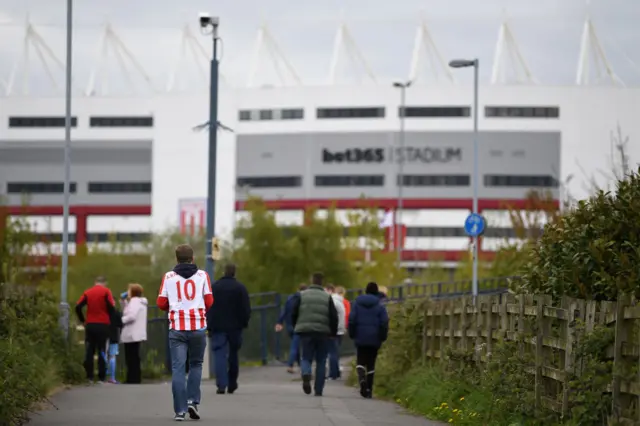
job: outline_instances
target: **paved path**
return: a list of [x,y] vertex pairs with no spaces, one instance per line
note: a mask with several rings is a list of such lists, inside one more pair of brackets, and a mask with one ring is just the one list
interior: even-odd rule
[[[200,409],[203,425],[242,426],[387,426],[395,425],[410,426],[435,426],[440,424],[406,414],[394,404],[375,400],[366,400],[360,397],[356,390],[345,386],[343,381],[328,381],[323,397],[308,396],[302,393],[300,381],[280,367],[261,367],[241,370],[239,390],[233,395],[216,395],[214,382],[204,381],[202,387],[203,400]],[[99,385],[73,388],[55,395],[51,400],[60,409],[50,408],[33,415],[30,426],[71,426],[152,425],[173,424],[172,414],[171,387],[169,383],[137,385]]]

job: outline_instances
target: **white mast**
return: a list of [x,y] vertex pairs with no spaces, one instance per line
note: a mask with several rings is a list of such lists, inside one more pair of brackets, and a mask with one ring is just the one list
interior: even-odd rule
[[[594,71],[596,75],[596,82],[601,82],[604,78],[611,84],[616,85],[625,86],[624,82],[617,76],[608,60],[588,11],[590,0],[587,0],[587,15],[583,27],[576,79],[576,85],[589,85],[591,71]],[[591,66],[595,69],[590,70]]]
[[413,82],[419,82],[421,74],[420,71],[423,66],[429,68],[436,82],[441,81],[442,74],[451,84],[457,82],[447,62],[444,58],[433,39],[427,25],[424,15],[422,15],[417,28],[414,42],[409,75],[409,80]]
[[102,95],[108,95],[108,72],[109,50],[113,53],[120,69],[132,92],[135,92],[135,85],[132,79],[132,75],[127,66],[127,62],[131,65],[148,86],[152,92],[155,92],[151,79],[140,63],[117,34],[109,22],[107,23],[99,44],[99,54],[95,66],[90,75],[88,83],[85,92],[85,96],[93,96],[97,93],[96,88],[96,79],[100,77],[102,85]]
[[347,56],[347,58],[355,70],[364,72],[364,80],[369,79],[373,84],[377,82],[376,76],[368,62],[357,45],[344,19],[344,12],[342,12],[340,23],[334,41],[334,46],[330,66],[327,83],[331,85],[335,84],[341,58],[343,51]]
[[256,83],[256,78],[260,69],[262,56],[265,52],[269,57],[270,61],[274,68],[281,85],[286,86],[292,80],[295,85],[301,85],[302,82],[297,72],[286,57],[279,45],[273,36],[265,21],[259,28],[256,39],[248,77],[246,87],[255,87]]
[[[512,76],[515,83],[524,84],[538,84],[537,80],[533,75],[516,41],[510,26],[506,11],[503,10],[504,17],[500,27],[495,52],[492,70],[491,84],[507,84]],[[507,72],[510,67],[511,73]]]
[[57,92],[61,92],[62,85],[54,75],[50,62],[64,75],[65,66],[61,60],[57,57],[45,40],[34,27],[27,16],[26,20],[25,33],[23,40],[23,50],[21,58],[15,62],[8,80],[4,85],[6,96],[13,94],[15,81],[18,73],[22,74],[22,95],[28,95],[30,90],[29,86],[31,73],[30,65],[31,59],[31,49],[33,48],[48,77],[51,84]]

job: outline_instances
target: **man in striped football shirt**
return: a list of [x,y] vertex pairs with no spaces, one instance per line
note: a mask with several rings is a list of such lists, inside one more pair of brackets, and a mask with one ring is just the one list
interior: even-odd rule
[[[198,408],[200,401],[200,389],[203,361],[206,348],[206,312],[213,304],[210,278],[206,272],[201,270],[193,263],[194,253],[192,248],[187,244],[176,247],[176,256],[177,264],[172,271],[167,272],[163,277],[157,303],[159,308],[169,312],[169,332],[170,352],[172,367],[172,386],[175,421],[185,421],[187,411],[191,419],[200,419]],[[187,359],[189,353],[189,374],[187,380],[185,371]]]

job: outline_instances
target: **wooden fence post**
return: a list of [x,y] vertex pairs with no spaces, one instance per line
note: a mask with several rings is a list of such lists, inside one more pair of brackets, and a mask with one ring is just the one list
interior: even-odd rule
[[467,297],[464,295],[461,299],[461,316],[460,320],[461,328],[461,335],[460,346],[463,351],[467,351],[468,348],[467,343],[467,327],[468,329],[467,320]]
[[422,350],[421,354],[423,366],[426,364],[428,345],[428,317],[427,313],[429,308],[430,303],[422,303],[423,310],[422,317],[423,318],[422,337]]
[[535,297],[536,305],[536,323],[535,356],[535,382],[534,386],[535,406],[536,411],[541,410],[541,397],[544,387],[542,370],[543,362],[544,314],[544,301],[543,297],[537,296]]
[[563,419],[568,414],[569,406],[569,384],[574,372],[573,368],[574,366],[573,349],[575,338],[576,314],[577,306],[577,301],[574,299],[568,299],[568,315],[565,322],[565,344],[564,353],[565,353],[564,366],[565,374],[563,384],[562,411],[561,415]]
[[621,398],[620,392],[621,382],[620,371],[623,367],[622,352],[622,346],[627,334],[624,318],[624,310],[628,303],[629,297],[626,295],[620,294],[616,303],[614,354],[612,389],[612,415],[616,421],[620,418],[621,412],[620,400]]

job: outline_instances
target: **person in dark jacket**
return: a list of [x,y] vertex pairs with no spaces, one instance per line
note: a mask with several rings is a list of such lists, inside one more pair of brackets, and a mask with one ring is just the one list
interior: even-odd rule
[[239,365],[238,353],[242,344],[242,331],[248,327],[251,313],[250,299],[246,288],[242,283],[235,279],[236,269],[235,264],[228,264],[225,268],[223,277],[212,285],[212,292],[215,302],[206,314],[207,324],[210,340],[210,346],[213,351],[217,389],[217,394],[234,393],[238,387]]
[[385,307],[381,302],[376,283],[370,281],[367,285],[365,294],[357,297],[353,304],[348,323],[349,336],[354,342],[357,352],[357,364],[356,369],[360,386],[360,393],[363,398],[372,398],[376,359],[379,349],[388,336],[389,322],[388,314]]
[[338,331],[338,314],[332,298],[323,288],[323,275],[315,272],[312,277],[312,284],[305,290],[294,296],[293,303],[292,322],[294,326],[294,332],[300,336],[302,351],[301,364],[302,384],[304,393],[308,395],[311,391],[311,365],[315,359],[316,365],[314,389],[316,396],[322,396],[326,377],[326,363],[329,350],[330,338],[335,337]]
[[289,296],[286,301],[283,309],[278,319],[275,329],[276,332],[281,332],[286,325],[286,330],[290,338],[290,343],[289,356],[287,364],[287,371],[292,374],[295,372],[294,365],[296,362],[300,365],[300,336],[294,332],[294,328],[292,320],[293,306],[296,295],[308,288],[307,284],[301,284],[297,292]]

